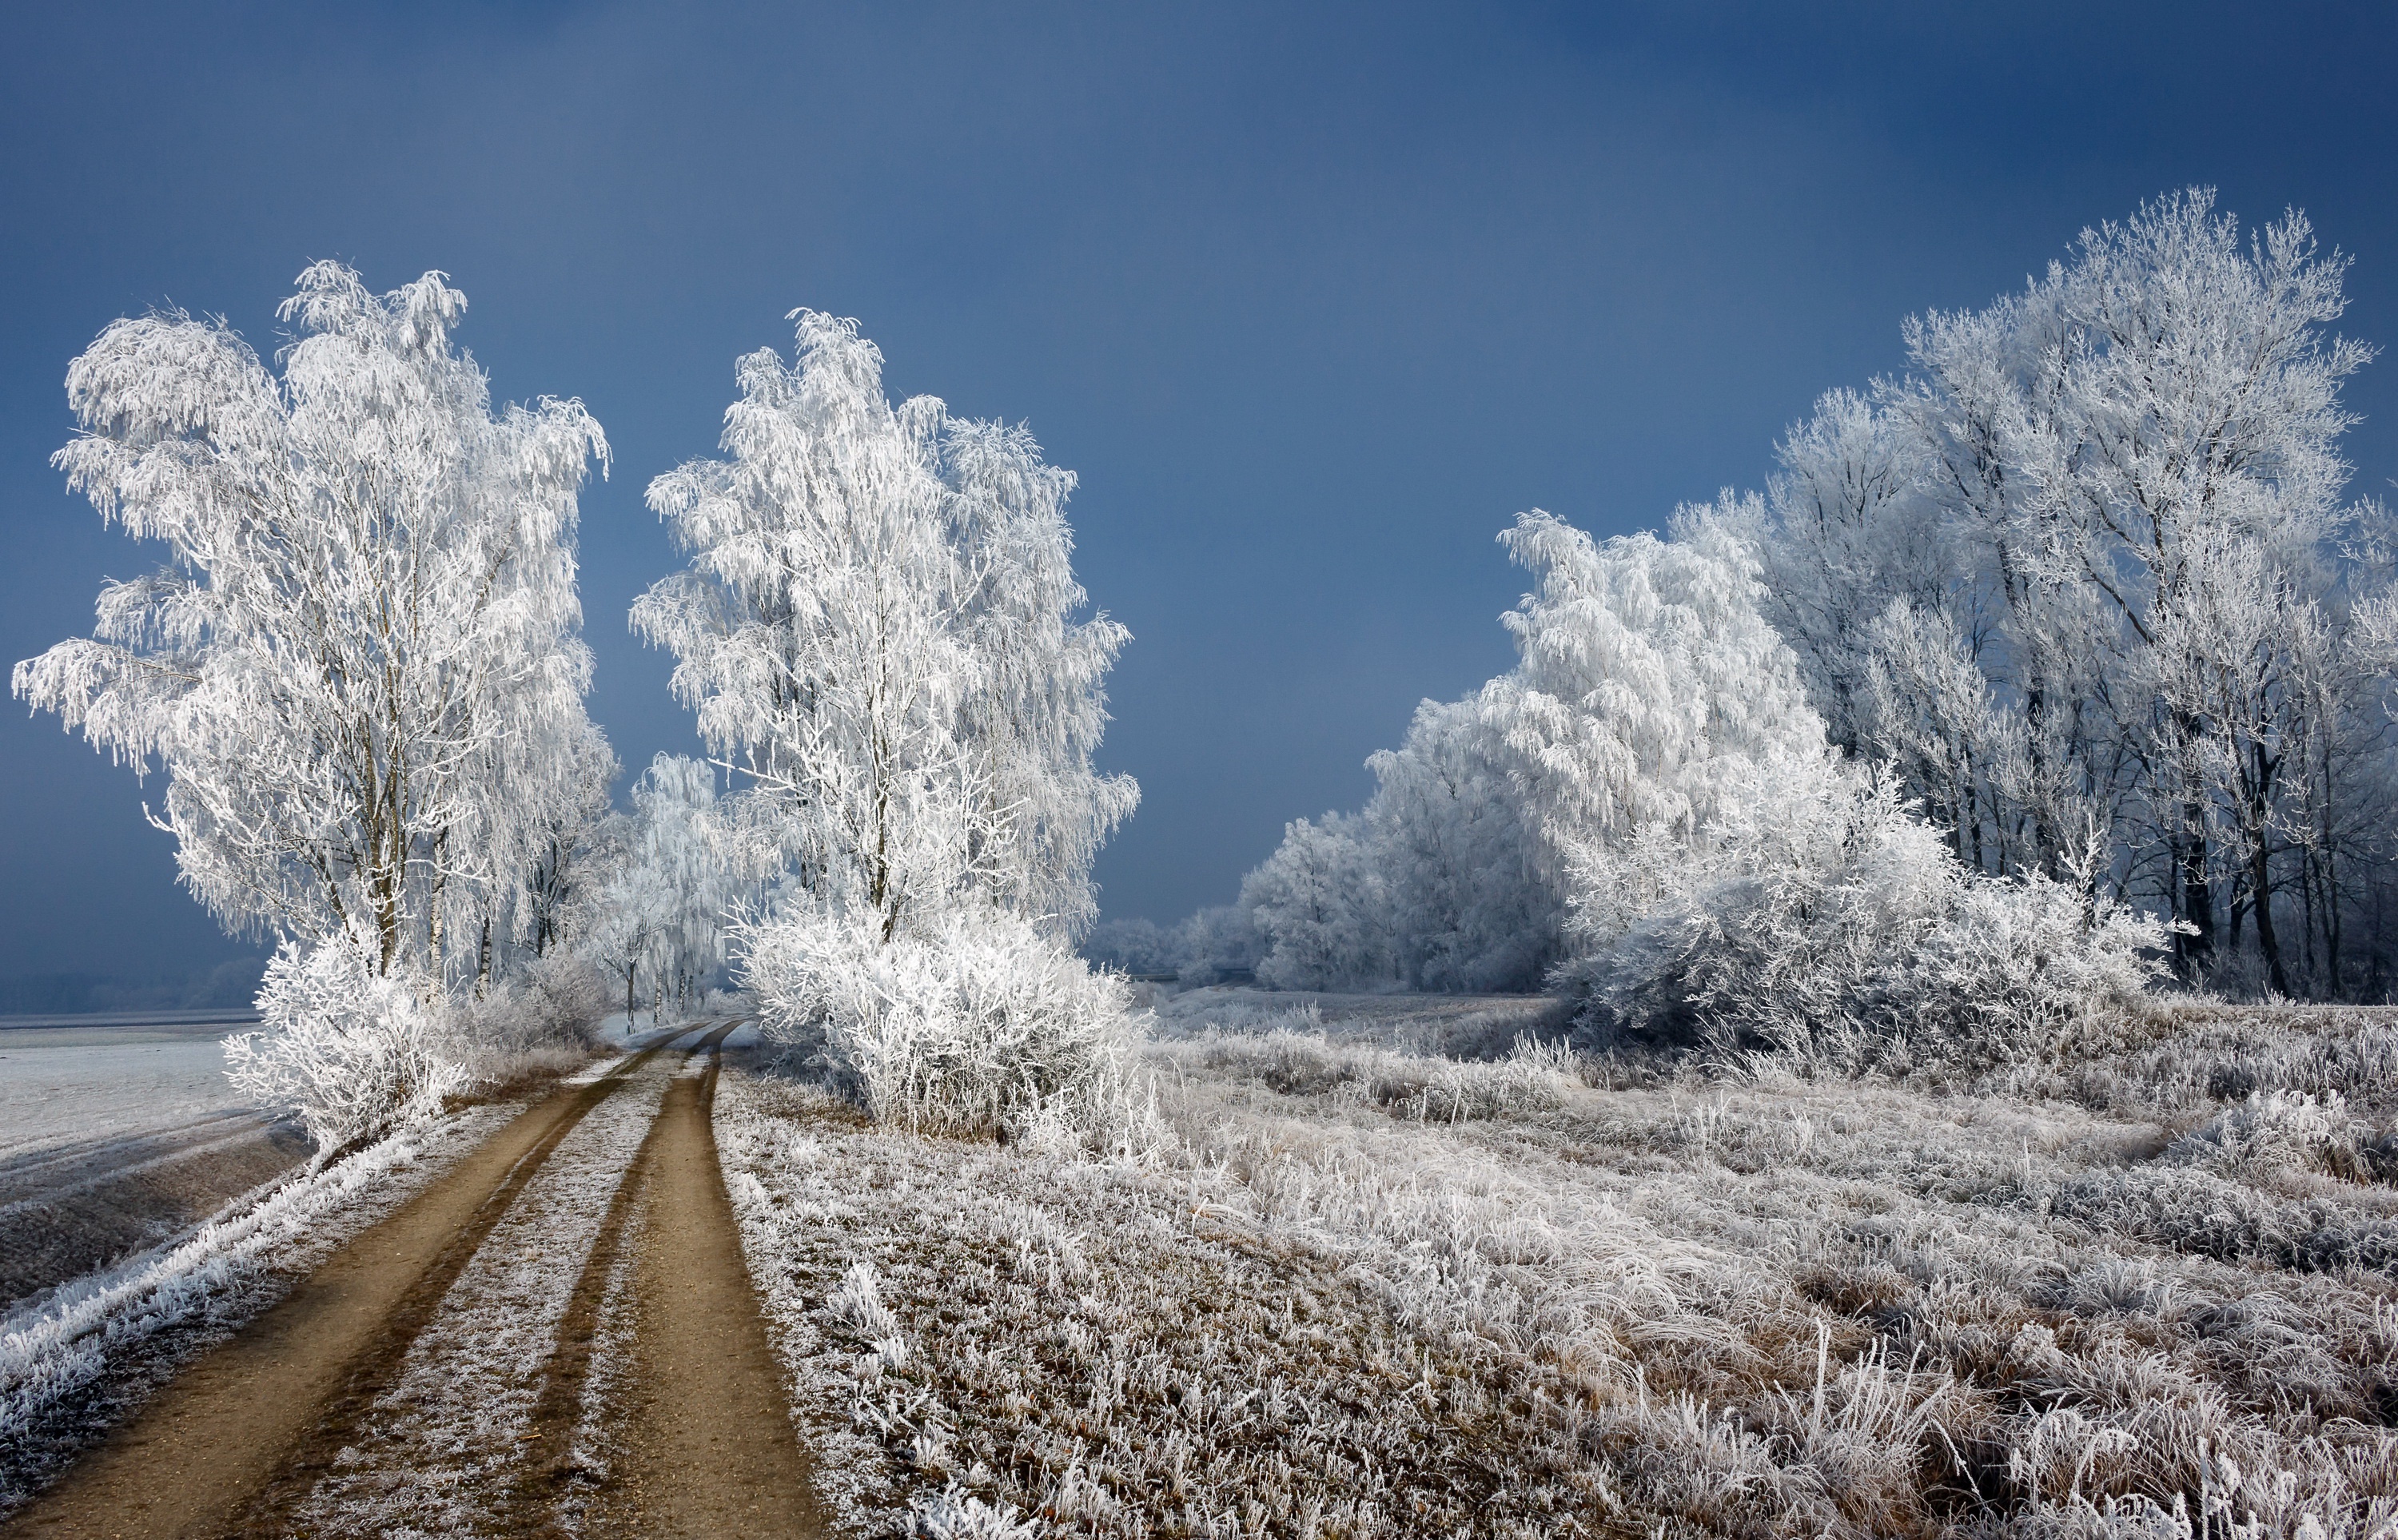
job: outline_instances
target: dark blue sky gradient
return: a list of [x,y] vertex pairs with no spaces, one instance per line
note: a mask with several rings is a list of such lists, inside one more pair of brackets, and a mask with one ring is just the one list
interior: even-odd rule
[[[2349,330],[2398,340],[2398,25],[2384,7],[2156,6],[1361,7],[13,7],[0,56],[0,663],[88,630],[98,581],[145,566],[47,465],[69,432],[64,366],[110,318],[165,303],[222,315],[269,352],[275,305],[306,261],[343,258],[380,289],[442,267],[472,301],[463,334],[504,397],[580,395],[608,429],[617,468],[584,502],[586,625],[601,666],[593,707],[629,769],[694,740],[665,690],[667,662],[626,636],[630,598],[676,559],[640,497],[651,475],[713,447],[738,353],[790,341],[784,313],[802,304],[857,316],[885,351],[893,391],[942,395],[957,412],[1030,421],[1055,462],[1076,469],[1080,576],[1137,637],[1116,676],[1106,763],[1140,778],[1145,806],[1101,859],[1105,912],[1167,919],[1232,893],[1289,818],[1363,799],[1367,754],[1396,741],[1417,699],[1462,693],[1509,662],[1497,617],[1522,587],[1491,536],[1534,504],[1604,534],[1658,523],[1677,502],[1762,481],[1774,438],[1825,388],[1902,368],[1898,323],[1912,310],[1980,304],[2061,252],[2081,226],[2195,181],[2254,222],[2297,204],[2356,261]],[[228,954],[210,921],[173,886],[168,840],[142,824],[134,778],[17,704],[0,715],[0,971],[176,971]],[[2398,475],[2398,359],[2353,386],[2360,490]]]

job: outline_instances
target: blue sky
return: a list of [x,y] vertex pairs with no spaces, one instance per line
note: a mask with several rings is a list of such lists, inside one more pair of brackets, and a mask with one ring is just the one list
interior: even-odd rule
[[[1416,701],[1466,691],[1509,661],[1497,617],[1522,587],[1491,539],[1520,509],[1542,505],[1601,534],[1658,524],[1677,502],[1762,482],[1776,435],[1825,388],[1899,369],[1906,314],[1984,302],[2061,252],[2079,229],[2174,186],[2204,181],[2252,223],[2298,205],[2355,261],[2348,331],[2398,339],[2398,20],[2378,7],[2089,6],[1119,6],[14,7],[0,39],[0,663],[88,629],[97,583],[149,560],[66,493],[47,458],[72,432],[61,384],[66,364],[110,318],[167,303],[222,315],[269,351],[275,304],[308,260],[344,259],[380,288],[440,267],[471,300],[463,335],[503,396],[581,395],[608,429],[617,468],[584,502],[586,625],[600,663],[593,706],[629,770],[695,741],[665,690],[667,662],[626,633],[630,598],[676,559],[640,497],[650,476],[713,447],[737,354],[790,341],[785,313],[801,304],[856,316],[885,351],[891,389],[1031,424],[1056,462],[1075,468],[1079,575],[1136,637],[1116,675],[1106,763],[1142,781],[1145,805],[1100,861],[1105,912],[1165,919],[1229,898],[1288,819],[1363,800],[1366,755],[1396,741]],[[184,971],[230,950],[182,893],[132,776],[17,705],[0,715],[0,972]],[[2358,490],[2386,492],[2398,468],[2398,361],[2382,361],[2352,387]]]

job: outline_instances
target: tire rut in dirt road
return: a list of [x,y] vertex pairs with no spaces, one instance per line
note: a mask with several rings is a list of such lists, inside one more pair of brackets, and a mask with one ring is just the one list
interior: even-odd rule
[[712,1130],[712,1106],[720,1063],[714,1051],[702,1076],[680,1078],[670,1085],[644,1156],[645,1201],[636,1243],[631,1390],[608,1421],[622,1436],[610,1480],[592,1498],[584,1533],[600,1536],[817,1536],[831,1533],[814,1493],[808,1457],[798,1440],[781,1365],[772,1350],[724,1185]]
[[397,1212],[358,1236],[236,1337],[193,1361],[135,1416],[0,1531],[5,1536],[164,1536],[280,1533],[280,1516],[330,1464],[478,1248],[559,1144],[634,1071],[687,1031],[648,1046],[587,1085],[560,1090],[519,1117]]
[[[532,1430],[525,1436],[524,1468],[495,1527],[512,1533],[563,1535],[573,1532],[560,1521],[560,1507],[577,1496],[577,1481],[589,1476],[574,1455],[575,1439],[585,1421],[592,1357],[627,1225],[643,1197],[667,1120],[664,1103],[611,1202],[559,1326],[556,1345],[532,1419]],[[686,1051],[686,1056],[718,1049],[738,1024],[728,1022]]]

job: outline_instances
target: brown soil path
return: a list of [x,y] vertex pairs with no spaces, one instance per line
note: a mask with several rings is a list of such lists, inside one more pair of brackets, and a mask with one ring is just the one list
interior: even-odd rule
[[669,1087],[643,1160],[646,1193],[636,1256],[633,1390],[613,1423],[627,1432],[610,1481],[591,1505],[587,1534],[631,1537],[811,1536],[830,1533],[808,1480],[809,1465],[793,1426],[781,1368],[771,1348],[726,1192],[711,1129],[721,1033],[710,1040],[711,1058],[701,1077],[679,1078]]
[[451,1283],[557,1145],[636,1067],[667,1046],[662,1040],[588,1085],[561,1089],[517,1118],[410,1203],[341,1249],[281,1302],[227,1343],[193,1361],[133,1418],[5,1527],[3,1536],[202,1536],[279,1533],[273,1515],[338,1453],[343,1434],[389,1379]]

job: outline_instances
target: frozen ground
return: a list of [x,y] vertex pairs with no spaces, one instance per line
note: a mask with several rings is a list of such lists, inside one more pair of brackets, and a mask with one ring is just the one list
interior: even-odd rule
[[[668,1078],[686,1063],[669,1056],[652,1063],[574,1127],[476,1252],[409,1351],[396,1384],[377,1399],[335,1464],[299,1507],[301,1528],[312,1534],[425,1535],[478,1533],[493,1516],[509,1511],[539,1399],[563,1321],[613,1199],[655,1116]],[[601,1331],[589,1371],[602,1387],[620,1376],[626,1345],[621,1334]],[[604,1472],[604,1452],[590,1451],[587,1463]]]
[[69,1025],[0,1025],[0,1308],[177,1237],[307,1158],[309,1145],[296,1125],[266,1116],[234,1091],[224,1077],[222,1038],[234,1030],[220,1017],[212,1022],[116,1018]]
[[225,1081],[222,1039],[240,1028],[216,1024],[117,1024],[108,1025],[0,1028],[0,1160],[49,1146],[84,1140],[140,1134],[178,1128],[205,1118],[255,1110]]
[[151,1394],[176,1368],[275,1304],[339,1244],[393,1211],[489,1135],[517,1109],[488,1105],[381,1142],[320,1170],[287,1179],[177,1241],[60,1285],[0,1314],[0,1514],[5,1514]]
[[1763,1067],[1731,1079],[1668,1063],[1583,1059],[1550,1047],[1467,1060],[1423,1051],[1427,1042],[1496,1042],[1538,1002],[1320,1001],[1220,990],[1168,1002],[1156,1051],[1162,1137],[1150,1159],[1107,1163],[874,1130],[823,1092],[762,1071],[725,1079],[717,1110],[726,1175],[795,1397],[851,1533],[886,1533],[912,1508],[927,1533],[1167,1534],[2088,1535],[2368,1540],[2398,1530],[2398,1011],[2186,1005],[2158,1010],[2109,1060],[1964,1082],[1808,1080]]
[[[716,1051],[733,1025],[675,1024],[634,1034],[629,1051],[541,1087],[532,1105],[479,1105],[280,1184],[182,1242],[71,1285],[0,1321],[0,1512],[30,1501],[20,1523],[38,1533],[219,1533],[344,1535],[814,1533],[805,1468],[721,1191],[708,1128]],[[90,1447],[172,1371],[280,1298],[287,1307],[188,1369],[115,1440]]]

